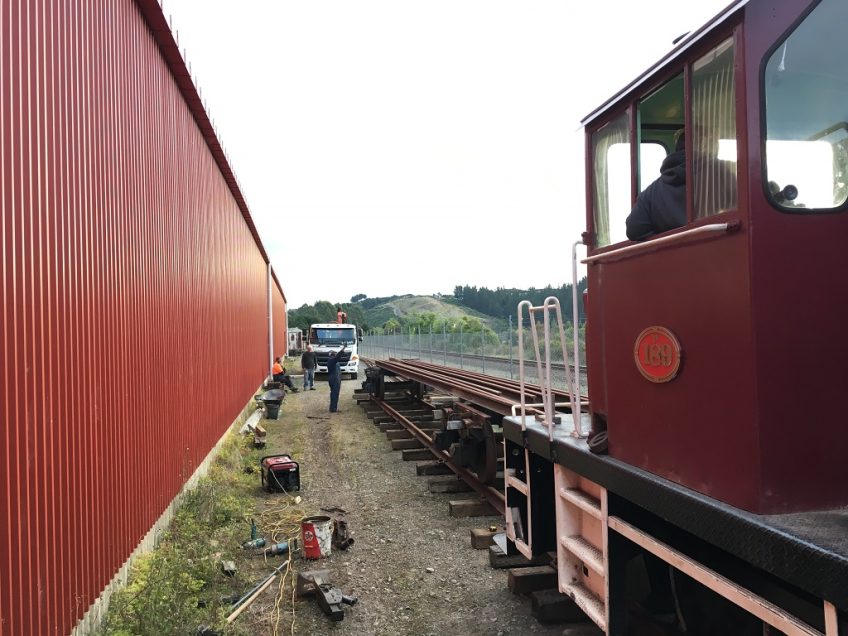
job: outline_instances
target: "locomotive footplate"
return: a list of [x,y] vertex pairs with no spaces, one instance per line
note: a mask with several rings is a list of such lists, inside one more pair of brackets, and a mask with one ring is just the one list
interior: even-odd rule
[[[792,589],[805,591],[792,603],[803,604],[810,594],[833,603],[841,614],[848,612],[848,534],[848,509],[774,515],[759,515],[742,510],[610,457],[590,453],[585,440],[569,436],[570,427],[554,426],[554,439],[550,442],[547,427],[527,416],[526,429],[522,430],[520,417],[504,417],[503,433],[506,443],[524,447],[541,460],[561,465],[606,489],[610,494],[610,515],[625,517],[638,507],[645,513],[644,519],[661,519],[665,530],[680,537],[681,551],[696,543],[708,551],[712,549],[716,562],[731,557],[760,570],[765,578],[778,577],[785,596],[793,597]],[[639,525],[638,518],[631,518],[631,523]]]

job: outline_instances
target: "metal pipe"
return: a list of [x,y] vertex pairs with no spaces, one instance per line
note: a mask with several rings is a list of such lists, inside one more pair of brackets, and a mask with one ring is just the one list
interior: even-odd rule
[[267,275],[267,292],[268,314],[269,346],[269,358],[268,375],[271,376],[273,367],[274,353],[273,326],[272,279],[272,266],[269,260],[266,267]]
[[510,380],[514,379],[513,378],[513,350],[512,341],[513,329],[512,316],[510,313],[509,318],[509,331],[508,335],[509,345],[509,370]]
[[[573,385],[571,388],[572,399],[576,404],[576,415],[574,416],[575,426],[575,431],[579,430],[576,425],[581,422],[580,392],[581,390],[580,381],[579,331],[578,308],[578,290],[577,267],[577,247],[582,244],[582,240],[573,242],[572,249],[572,279],[573,283],[572,287],[573,331],[573,350],[574,376]],[[582,426],[579,431],[582,435]],[[574,414],[575,410],[573,407],[572,411]]]

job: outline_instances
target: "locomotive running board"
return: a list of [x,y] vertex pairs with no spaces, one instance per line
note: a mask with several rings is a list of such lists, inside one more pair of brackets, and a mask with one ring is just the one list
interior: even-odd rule
[[608,518],[607,527],[633,542],[726,599],[769,625],[778,629],[790,636],[838,636],[838,628],[835,607],[825,600],[823,608],[826,628],[825,634],[804,623],[792,615],[761,597],[697,562],[621,519],[613,516]]

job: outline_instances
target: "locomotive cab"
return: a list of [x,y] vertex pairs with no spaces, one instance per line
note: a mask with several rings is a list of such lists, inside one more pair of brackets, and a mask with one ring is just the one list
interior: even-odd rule
[[[606,426],[611,456],[738,507],[761,514],[846,506],[848,497],[841,468],[848,446],[842,420],[848,409],[842,366],[848,357],[848,289],[838,278],[848,267],[848,71],[848,45],[839,30],[848,20],[848,6],[840,0],[798,1],[737,2],[683,42],[664,59],[586,119],[588,259],[587,349],[592,416],[596,426]],[[656,228],[645,240],[627,241],[626,219],[642,191],[651,184],[683,133],[685,187],[679,224]]]

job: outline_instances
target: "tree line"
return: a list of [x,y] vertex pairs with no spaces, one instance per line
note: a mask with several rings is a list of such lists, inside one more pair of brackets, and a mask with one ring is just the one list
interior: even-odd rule
[[[538,289],[532,287],[528,290],[500,288],[493,290],[483,287],[463,285],[454,287],[454,298],[464,306],[494,317],[506,319],[510,316],[515,320],[518,303],[524,300],[528,300],[535,306],[541,305],[547,297],[552,296],[558,298],[561,306],[564,321],[573,323],[572,284],[564,284],[559,287],[548,286]],[[578,324],[585,323],[585,314],[582,295],[587,286],[587,281],[585,277],[578,282]]]
[[[445,320],[429,312],[401,317],[396,316],[377,324],[369,324],[367,312],[375,307],[402,297],[398,295],[383,297],[369,298],[364,294],[356,294],[346,303],[334,303],[324,300],[289,311],[289,327],[307,330],[311,324],[336,322],[338,307],[347,313],[349,323],[356,325],[364,330],[375,329],[388,333],[398,330],[412,328],[424,330],[442,331],[443,327],[448,332],[458,330],[460,323],[464,332],[476,332],[488,330],[480,320],[469,316],[458,320]],[[572,284],[565,284],[559,287],[547,286],[543,288],[518,289],[498,288],[491,290],[485,287],[459,285],[454,288],[453,301],[483,314],[506,321],[511,315],[515,321],[518,302],[528,300],[535,305],[541,305],[547,297],[554,296],[559,299],[565,322],[573,323],[572,296]],[[582,295],[588,281],[584,278],[578,282],[578,325],[585,322]],[[443,300],[451,300],[446,295]]]

